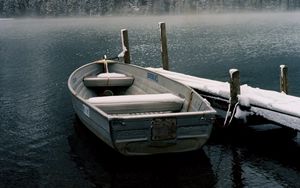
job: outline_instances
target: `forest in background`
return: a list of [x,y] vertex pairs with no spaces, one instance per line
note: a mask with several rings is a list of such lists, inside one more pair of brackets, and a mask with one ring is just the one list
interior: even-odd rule
[[87,16],[110,15],[148,15],[171,14],[197,14],[205,12],[223,12],[246,11],[281,11],[298,10],[300,6],[300,0],[0,0],[0,17],[19,17],[23,16],[32,17],[38,16],[47,17],[74,16]]

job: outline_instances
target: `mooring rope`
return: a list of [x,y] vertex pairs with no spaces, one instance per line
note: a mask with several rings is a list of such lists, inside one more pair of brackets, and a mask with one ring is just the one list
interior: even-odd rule
[[[239,102],[237,102],[234,107],[231,113],[231,109],[230,111],[231,108],[231,104],[229,104],[228,108],[224,122],[224,126],[223,124],[224,127],[229,125],[231,123],[236,112],[237,107],[239,104]],[[230,116],[230,119],[228,123],[227,120],[229,118]]]
[[110,60],[119,60],[121,58],[117,56],[107,58],[105,54],[103,57],[103,59]]

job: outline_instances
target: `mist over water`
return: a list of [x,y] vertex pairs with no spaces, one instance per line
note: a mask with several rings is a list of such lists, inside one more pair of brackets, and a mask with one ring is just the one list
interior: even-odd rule
[[120,30],[124,28],[128,29],[132,63],[142,66],[161,67],[158,21],[166,21],[170,64],[171,70],[216,80],[227,81],[229,68],[239,68],[241,75],[241,82],[256,87],[279,90],[279,64],[286,64],[289,68],[289,86],[291,95],[300,96],[300,87],[298,83],[300,79],[300,39],[299,34],[300,26],[299,13],[252,13],[250,14],[225,14],[189,16],[117,17],[93,18],[35,19],[0,20],[0,173],[0,187],[153,187],[264,187],[299,187],[300,179],[299,148],[300,140],[299,136],[291,140],[284,140],[281,133],[272,133],[246,131],[242,133],[229,133],[224,136],[214,136],[208,144],[201,151],[185,154],[135,158],[122,157],[109,149],[77,120],[73,111],[67,88],[67,80],[72,71],[82,65],[101,58],[105,54],[109,57],[116,57],[121,51]]

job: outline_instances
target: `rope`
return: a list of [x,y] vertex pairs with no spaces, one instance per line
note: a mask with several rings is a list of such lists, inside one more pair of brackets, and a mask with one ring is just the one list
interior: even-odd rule
[[113,57],[107,59],[109,60],[117,60],[121,59],[117,56]]
[[234,107],[233,112],[232,110],[232,115],[228,124],[228,125],[231,124],[231,123],[236,112],[237,107],[239,103],[240,102],[237,102]]
[[230,106],[232,105],[229,104],[228,108],[224,122],[223,126],[225,126],[223,127],[227,126],[227,119],[230,115],[229,116],[230,110]]
[[103,59],[108,60],[120,60],[121,57],[122,59],[127,51],[126,47],[124,50],[123,48],[123,51],[116,56],[108,58],[107,57],[105,54],[103,57]]
[[[237,107],[239,104],[239,102],[237,102],[234,107],[231,113],[230,115],[230,113],[231,109],[230,111],[231,104],[229,104],[228,110],[226,114],[226,115],[224,122],[224,126],[223,124],[224,127],[229,125],[231,123],[236,112]],[[230,117],[229,123],[228,121],[227,123],[228,120],[227,119],[229,118]]]
[[117,56],[107,58],[106,54],[105,56],[104,54],[103,59],[110,60],[118,60],[121,59]]

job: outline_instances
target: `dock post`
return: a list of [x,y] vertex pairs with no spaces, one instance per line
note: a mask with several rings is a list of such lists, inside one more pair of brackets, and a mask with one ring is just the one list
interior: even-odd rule
[[224,126],[226,126],[230,125],[233,119],[235,113],[237,102],[238,104],[238,96],[240,93],[240,78],[239,71],[236,69],[231,69],[229,70],[230,78],[230,96],[228,109],[225,120],[224,121]]
[[161,51],[162,59],[163,69],[165,70],[169,70],[168,55],[167,45],[166,28],[166,24],[163,22],[159,22],[160,33],[161,43]]
[[280,65],[280,92],[285,92],[283,93],[288,94],[288,67],[285,65]]
[[124,56],[124,63],[129,64],[130,64],[130,57],[129,46],[128,35],[128,31],[126,29],[122,29],[121,32],[122,48],[122,53],[124,53],[123,56],[124,54],[123,58]]
[[240,93],[240,75],[238,70],[236,69],[230,69],[229,74],[230,72],[230,102],[231,106],[235,106],[235,105],[238,101],[238,96]]

